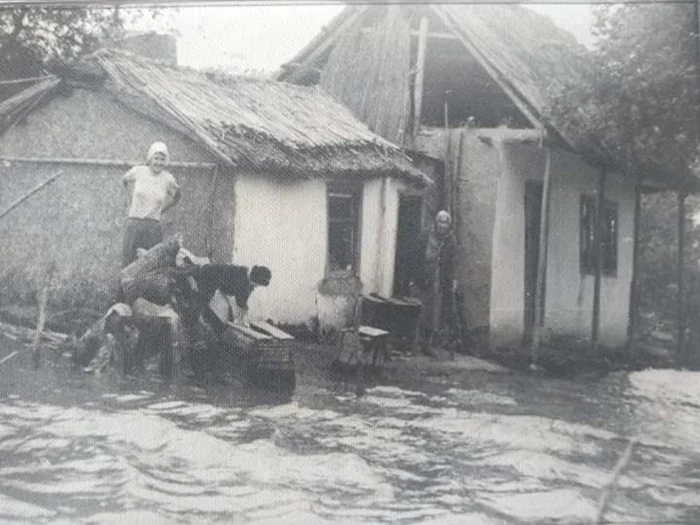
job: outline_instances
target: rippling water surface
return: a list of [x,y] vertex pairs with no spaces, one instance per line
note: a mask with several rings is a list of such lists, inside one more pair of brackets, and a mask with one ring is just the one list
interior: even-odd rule
[[0,367],[0,523],[307,523],[419,523],[423,524],[590,523],[595,516],[601,492],[631,437],[639,441],[621,478],[606,518],[611,521],[700,523],[700,384],[697,373],[669,371],[650,371],[615,375],[599,381],[566,382],[501,373],[475,372],[466,385],[432,380],[401,386],[374,386],[361,398],[339,386],[301,381],[292,400],[255,399],[240,390],[173,389],[157,382],[118,382],[114,379],[72,374],[63,367],[45,365],[38,373],[28,369],[23,355]]

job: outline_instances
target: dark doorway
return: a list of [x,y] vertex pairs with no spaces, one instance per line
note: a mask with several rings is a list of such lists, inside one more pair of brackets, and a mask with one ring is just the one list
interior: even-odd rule
[[408,195],[400,195],[399,204],[396,253],[393,292],[393,296],[410,296],[409,282],[415,277],[420,262],[421,250],[420,244],[423,202],[422,196]]
[[525,186],[524,206],[525,216],[525,254],[524,277],[525,290],[524,301],[524,323],[523,344],[528,345],[532,342],[533,330],[535,321],[537,276],[539,257],[539,248],[543,184],[538,181],[526,181]]

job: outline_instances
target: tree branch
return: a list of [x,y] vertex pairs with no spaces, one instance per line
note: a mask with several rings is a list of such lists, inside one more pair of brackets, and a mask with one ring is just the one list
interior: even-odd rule
[[20,32],[24,29],[24,22],[28,9],[25,7],[13,10],[13,30],[10,36],[10,41],[16,41],[19,36]]

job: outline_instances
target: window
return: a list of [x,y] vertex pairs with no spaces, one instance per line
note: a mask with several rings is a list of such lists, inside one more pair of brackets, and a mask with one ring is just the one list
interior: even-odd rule
[[[596,198],[589,195],[582,195],[581,199],[580,220],[580,258],[581,272],[585,274],[595,274],[597,257],[595,238],[597,220],[596,205]],[[601,246],[602,258],[602,274],[607,275],[615,275],[617,271],[617,256],[618,218],[617,203],[605,200],[603,207],[603,218]]]
[[357,274],[359,258],[359,222],[361,195],[359,187],[329,184],[328,191],[328,267],[331,272],[342,270]]

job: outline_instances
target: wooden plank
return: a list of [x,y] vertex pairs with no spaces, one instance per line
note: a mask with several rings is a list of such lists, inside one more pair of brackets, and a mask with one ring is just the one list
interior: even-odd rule
[[274,326],[266,322],[262,321],[251,321],[250,323],[252,327],[258,330],[265,332],[273,337],[277,339],[286,340],[292,340],[295,338],[293,336]]
[[391,303],[392,305],[403,306],[419,306],[420,302],[419,300],[406,297],[390,297],[392,298],[387,298],[387,302]]
[[389,335],[389,332],[384,330],[369,326],[363,326],[358,326],[358,332],[360,336],[375,338]]
[[532,347],[531,352],[531,364],[536,367],[539,349],[541,342],[541,332],[543,327],[544,315],[544,296],[546,269],[547,265],[548,239],[549,226],[548,228],[550,194],[551,184],[551,150],[547,147],[546,152],[542,199],[540,213],[540,227],[538,253],[538,259],[535,292],[535,305]]
[[256,341],[263,341],[275,339],[272,336],[261,333],[249,327],[248,327],[230,322],[225,322],[226,326],[232,330],[250,338]]
[[424,84],[425,64],[427,44],[428,27],[429,23],[427,17],[423,17],[420,22],[420,33],[418,45],[416,64],[416,74],[414,88],[414,105],[413,126],[412,128],[414,138],[418,131],[420,124],[422,108],[422,103]]
[[383,304],[387,302],[386,298],[383,297],[372,293],[368,295],[363,295],[363,300],[376,303]]

